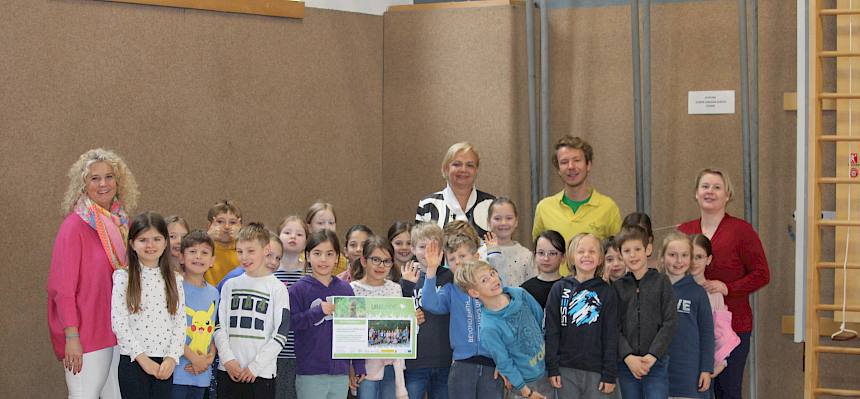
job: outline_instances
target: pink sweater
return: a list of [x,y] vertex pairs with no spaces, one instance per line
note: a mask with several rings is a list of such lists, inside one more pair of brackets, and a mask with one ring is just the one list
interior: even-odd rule
[[65,342],[64,327],[78,327],[83,352],[87,353],[117,345],[117,340],[111,328],[112,267],[102,247],[97,232],[72,211],[65,219],[59,229],[54,245],[47,286],[48,294],[48,322],[55,353],[58,359],[64,358]]

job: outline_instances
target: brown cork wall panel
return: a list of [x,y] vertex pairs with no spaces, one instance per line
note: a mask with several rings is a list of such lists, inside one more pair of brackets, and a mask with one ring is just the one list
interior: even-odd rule
[[141,187],[140,209],[185,215],[193,227],[205,227],[206,210],[215,200],[235,198],[244,210],[244,221],[262,221],[273,227],[285,214],[302,213],[313,200],[322,198],[336,204],[341,226],[361,222],[381,227],[382,105],[382,17],[309,9],[301,20],[90,1],[9,1],[0,2],[0,88],[0,133],[3,155],[0,161],[1,200],[14,208],[0,217],[9,232],[0,236],[0,247],[7,256],[1,300],[8,305],[0,316],[9,328],[2,329],[3,360],[16,366],[0,378],[4,398],[58,398],[66,396],[61,364],[54,359],[47,331],[45,286],[54,236],[61,220],[59,204],[67,184],[66,171],[84,150],[102,145],[123,154]]
[[519,206],[520,241],[525,245],[530,241],[528,122],[524,29],[524,13],[522,7],[496,6],[470,9],[389,12],[384,15],[385,36],[383,194],[386,198],[384,216],[387,221],[414,219],[417,202],[426,195],[446,187],[440,171],[442,159],[449,146],[462,140],[475,144],[481,158],[477,187],[483,191],[511,197]]
[[[727,212],[743,218],[743,175],[741,129],[740,80],[738,53],[737,4],[729,0],[656,5],[652,7],[651,55],[652,87],[652,220],[655,226],[665,226],[677,224],[698,216],[698,210],[693,197],[696,173],[700,168],[713,167],[725,169],[734,184],[734,199]],[[695,90],[735,90],[736,113],[728,115],[687,115],[687,92]]]
[[[550,9],[550,88],[551,136],[550,150],[556,139],[568,134],[585,138],[594,147],[594,159],[588,180],[599,191],[612,197],[624,214],[635,210],[635,166],[634,157],[632,61],[629,7],[615,6],[611,7]],[[550,165],[551,194],[562,190],[562,182]]]

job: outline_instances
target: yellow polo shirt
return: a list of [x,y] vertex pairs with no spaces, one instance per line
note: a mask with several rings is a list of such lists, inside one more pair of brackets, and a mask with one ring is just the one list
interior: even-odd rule
[[[620,231],[622,220],[619,208],[611,198],[601,194],[597,190],[592,189],[590,200],[579,208],[575,214],[563,201],[564,191],[543,199],[536,207],[533,228],[533,239],[537,238],[543,231],[554,230],[558,232],[564,237],[566,244],[578,233],[591,233],[602,239],[616,234]],[[569,269],[565,261],[560,268],[561,275],[566,277],[569,273]]]

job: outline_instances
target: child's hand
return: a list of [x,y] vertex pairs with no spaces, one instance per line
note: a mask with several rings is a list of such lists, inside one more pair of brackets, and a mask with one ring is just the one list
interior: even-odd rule
[[435,240],[430,240],[427,245],[425,249],[426,253],[425,257],[427,262],[427,269],[426,274],[427,278],[435,278],[437,270],[441,263],[442,257],[442,253],[441,246],[439,242]]
[[246,368],[242,369],[238,377],[238,382],[248,383],[252,383],[256,380],[256,375],[253,374],[247,366]]
[[494,369],[494,379],[498,379],[500,376],[503,380],[504,385],[507,390],[510,390],[512,386],[511,385],[510,381],[496,369]]
[[157,378],[157,374],[159,370],[160,365],[151,359],[150,359],[146,354],[142,353],[136,357],[135,360],[142,369],[149,375],[153,376]]
[[645,373],[646,375],[649,371],[650,373],[650,368],[656,363],[657,359],[657,358],[650,354],[647,354],[641,358],[642,360],[643,366],[645,369]]
[[705,372],[700,373],[698,388],[699,386],[699,392],[707,392],[710,387],[711,376],[709,372]]
[[333,303],[327,302],[321,302],[320,305],[325,315],[332,315],[335,309],[335,305]]
[[417,308],[416,311],[416,321],[418,325],[422,324],[426,321],[424,312],[421,308]]
[[709,293],[719,293],[724,296],[728,296],[728,289],[726,284],[721,281],[717,280],[706,280],[701,286]]
[[194,354],[191,356],[186,356],[196,372],[198,372],[194,374],[198,374],[202,371],[199,370],[205,371],[211,363],[209,360],[208,356],[195,353],[191,352]]
[[488,249],[490,248],[494,248],[498,247],[498,240],[495,234],[491,232],[487,232],[484,237],[484,241]]
[[356,375],[350,375],[349,382],[349,388],[352,390],[357,390],[359,386],[364,380],[366,376],[363,374],[360,374]]
[[528,386],[524,386],[523,388],[519,390],[520,394],[520,396],[530,399],[546,399],[546,396],[543,395],[537,391],[532,389]]
[[641,357],[633,355],[629,355],[623,359],[628,368],[636,379],[641,379],[648,372],[643,370],[642,359]]
[[241,367],[238,361],[234,359],[234,360],[229,361],[224,364],[226,370],[232,381],[239,382],[239,377],[242,371]]
[[212,223],[209,228],[207,232],[208,233],[209,237],[216,241],[221,241],[222,230],[220,226],[214,223]]
[[718,375],[724,370],[727,365],[725,361],[720,361],[715,365],[714,372],[711,376],[714,378]]
[[403,265],[402,272],[402,279],[409,281],[415,284],[418,282],[420,275],[420,267],[418,263],[414,261],[410,261]]
[[175,368],[176,364],[175,360],[171,357],[164,357],[164,359],[160,365],[156,375],[156,378],[163,380],[168,379],[172,375]]
[[610,394],[614,391],[615,385],[615,384],[603,382],[600,382],[599,386],[599,390],[603,393],[606,394]]
[[561,389],[562,388],[561,377],[559,376],[552,376],[548,378],[552,386],[557,389]]

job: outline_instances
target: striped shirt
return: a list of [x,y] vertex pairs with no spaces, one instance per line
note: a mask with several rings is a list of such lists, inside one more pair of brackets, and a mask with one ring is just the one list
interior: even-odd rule
[[[277,270],[273,274],[278,280],[284,283],[288,289],[306,274],[300,270],[289,271]],[[278,355],[278,359],[295,359],[294,332],[291,330],[288,334],[286,343],[281,351]]]

